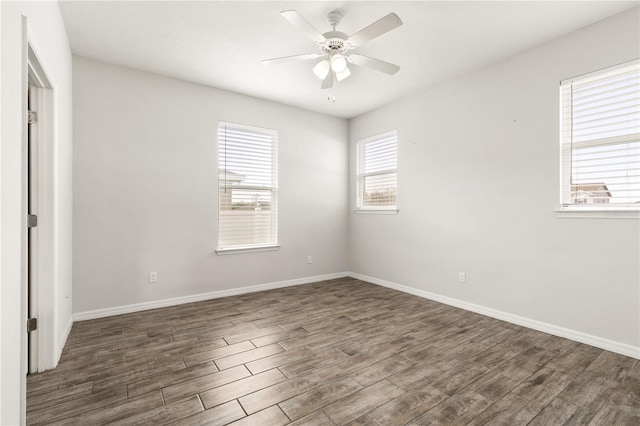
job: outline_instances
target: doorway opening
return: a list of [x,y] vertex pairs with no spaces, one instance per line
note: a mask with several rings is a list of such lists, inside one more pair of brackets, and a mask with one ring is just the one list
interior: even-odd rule
[[26,113],[28,117],[25,160],[26,180],[27,245],[26,250],[27,324],[27,373],[32,374],[55,366],[55,353],[53,315],[53,218],[54,206],[53,191],[54,131],[53,88],[31,43],[28,43],[27,78],[28,83],[26,104],[28,109]]

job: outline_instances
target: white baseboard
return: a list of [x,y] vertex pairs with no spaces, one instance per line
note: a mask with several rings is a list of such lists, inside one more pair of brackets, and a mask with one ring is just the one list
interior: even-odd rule
[[61,353],[74,321],[80,321],[105,317],[188,303],[280,288],[317,282],[326,280],[350,277],[417,296],[522,326],[579,342],[634,358],[640,359],[640,348],[589,334],[532,319],[475,304],[369,276],[351,272],[337,273],[296,279],[199,294],[95,310],[75,313],[69,323],[63,337],[58,344],[57,360]]
[[630,357],[640,359],[640,348],[578,331],[531,319],[452,298],[403,285],[356,273],[350,272],[346,275],[350,277],[403,292],[487,316],[557,336],[569,339]]
[[327,280],[341,278],[348,276],[346,272],[328,274],[270,283],[256,285],[192,295],[133,304],[121,306],[74,313],[73,317],[73,321],[80,321],[105,317],[165,307],[237,295],[292,286],[312,283]]

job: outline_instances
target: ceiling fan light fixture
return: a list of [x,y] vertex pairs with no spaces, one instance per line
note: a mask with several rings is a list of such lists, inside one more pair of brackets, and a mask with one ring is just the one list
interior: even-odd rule
[[345,79],[351,75],[351,73],[348,67],[345,67],[343,71],[339,72],[336,73],[336,77],[339,82]]
[[330,64],[327,60],[323,60],[314,66],[313,71],[314,73],[319,79],[324,80],[327,76],[329,72],[330,68]]
[[365,43],[382,35],[402,25],[402,20],[394,13],[390,13],[351,35],[336,30],[336,26],[341,22],[342,12],[338,10],[331,11],[327,16],[328,22],[332,27],[331,31],[321,33],[296,10],[285,10],[280,13],[283,17],[313,40],[320,53],[307,53],[284,57],[263,60],[263,64],[277,64],[291,61],[314,60],[321,59],[312,68],[314,74],[322,80],[321,89],[325,90],[333,87],[335,82],[348,78],[352,74],[347,64],[351,63],[358,66],[365,67],[393,76],[400,68],[399,66],[370,57],[349,52],[353,49],[358,48]]
[[331,68],[334,72],[339,73],[343,72],[347,67],[347,61],[345,57],[340,54],[336,54],[331,57]]

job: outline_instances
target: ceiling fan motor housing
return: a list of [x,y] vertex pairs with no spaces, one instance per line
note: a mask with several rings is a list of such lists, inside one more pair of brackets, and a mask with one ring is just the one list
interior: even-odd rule
[[333,10],[327,14],[327,22],[332,26],[333,30],[323,34],[323,36],[326,40],[319,44],[320,50],[326,54],[331,55],[339,53],[342,54],[352,48],[348,41],[348,35],[342,32],[335,30],[335,27],[342,21],[343,13],[339,10]]
[[320,50],[324,53],[328,54],[343,53],[353,48],[348,41],[348,37],[346,34],[339,31],[330,31],[323,34],[326,40],[319,44]]

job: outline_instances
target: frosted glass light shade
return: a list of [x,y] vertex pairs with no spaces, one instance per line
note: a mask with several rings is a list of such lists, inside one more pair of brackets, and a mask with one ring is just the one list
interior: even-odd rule
[[329,62],[327,60],[323,60],[314,66],[313,71],[314,73],[319,79],[324,80],[327,76],[329,72],[330,66]]
[[341,81],[345,79],[351,75],[351,73],[348,67],[345,66],[344,70],[336,73],[336,77],[338,81]]
[[331,68],[334,72],[338,73],[342,72],[346,67],[347,69],[347,62],[345,58],[345,57],[340,54],[335,54],[331,59]]

